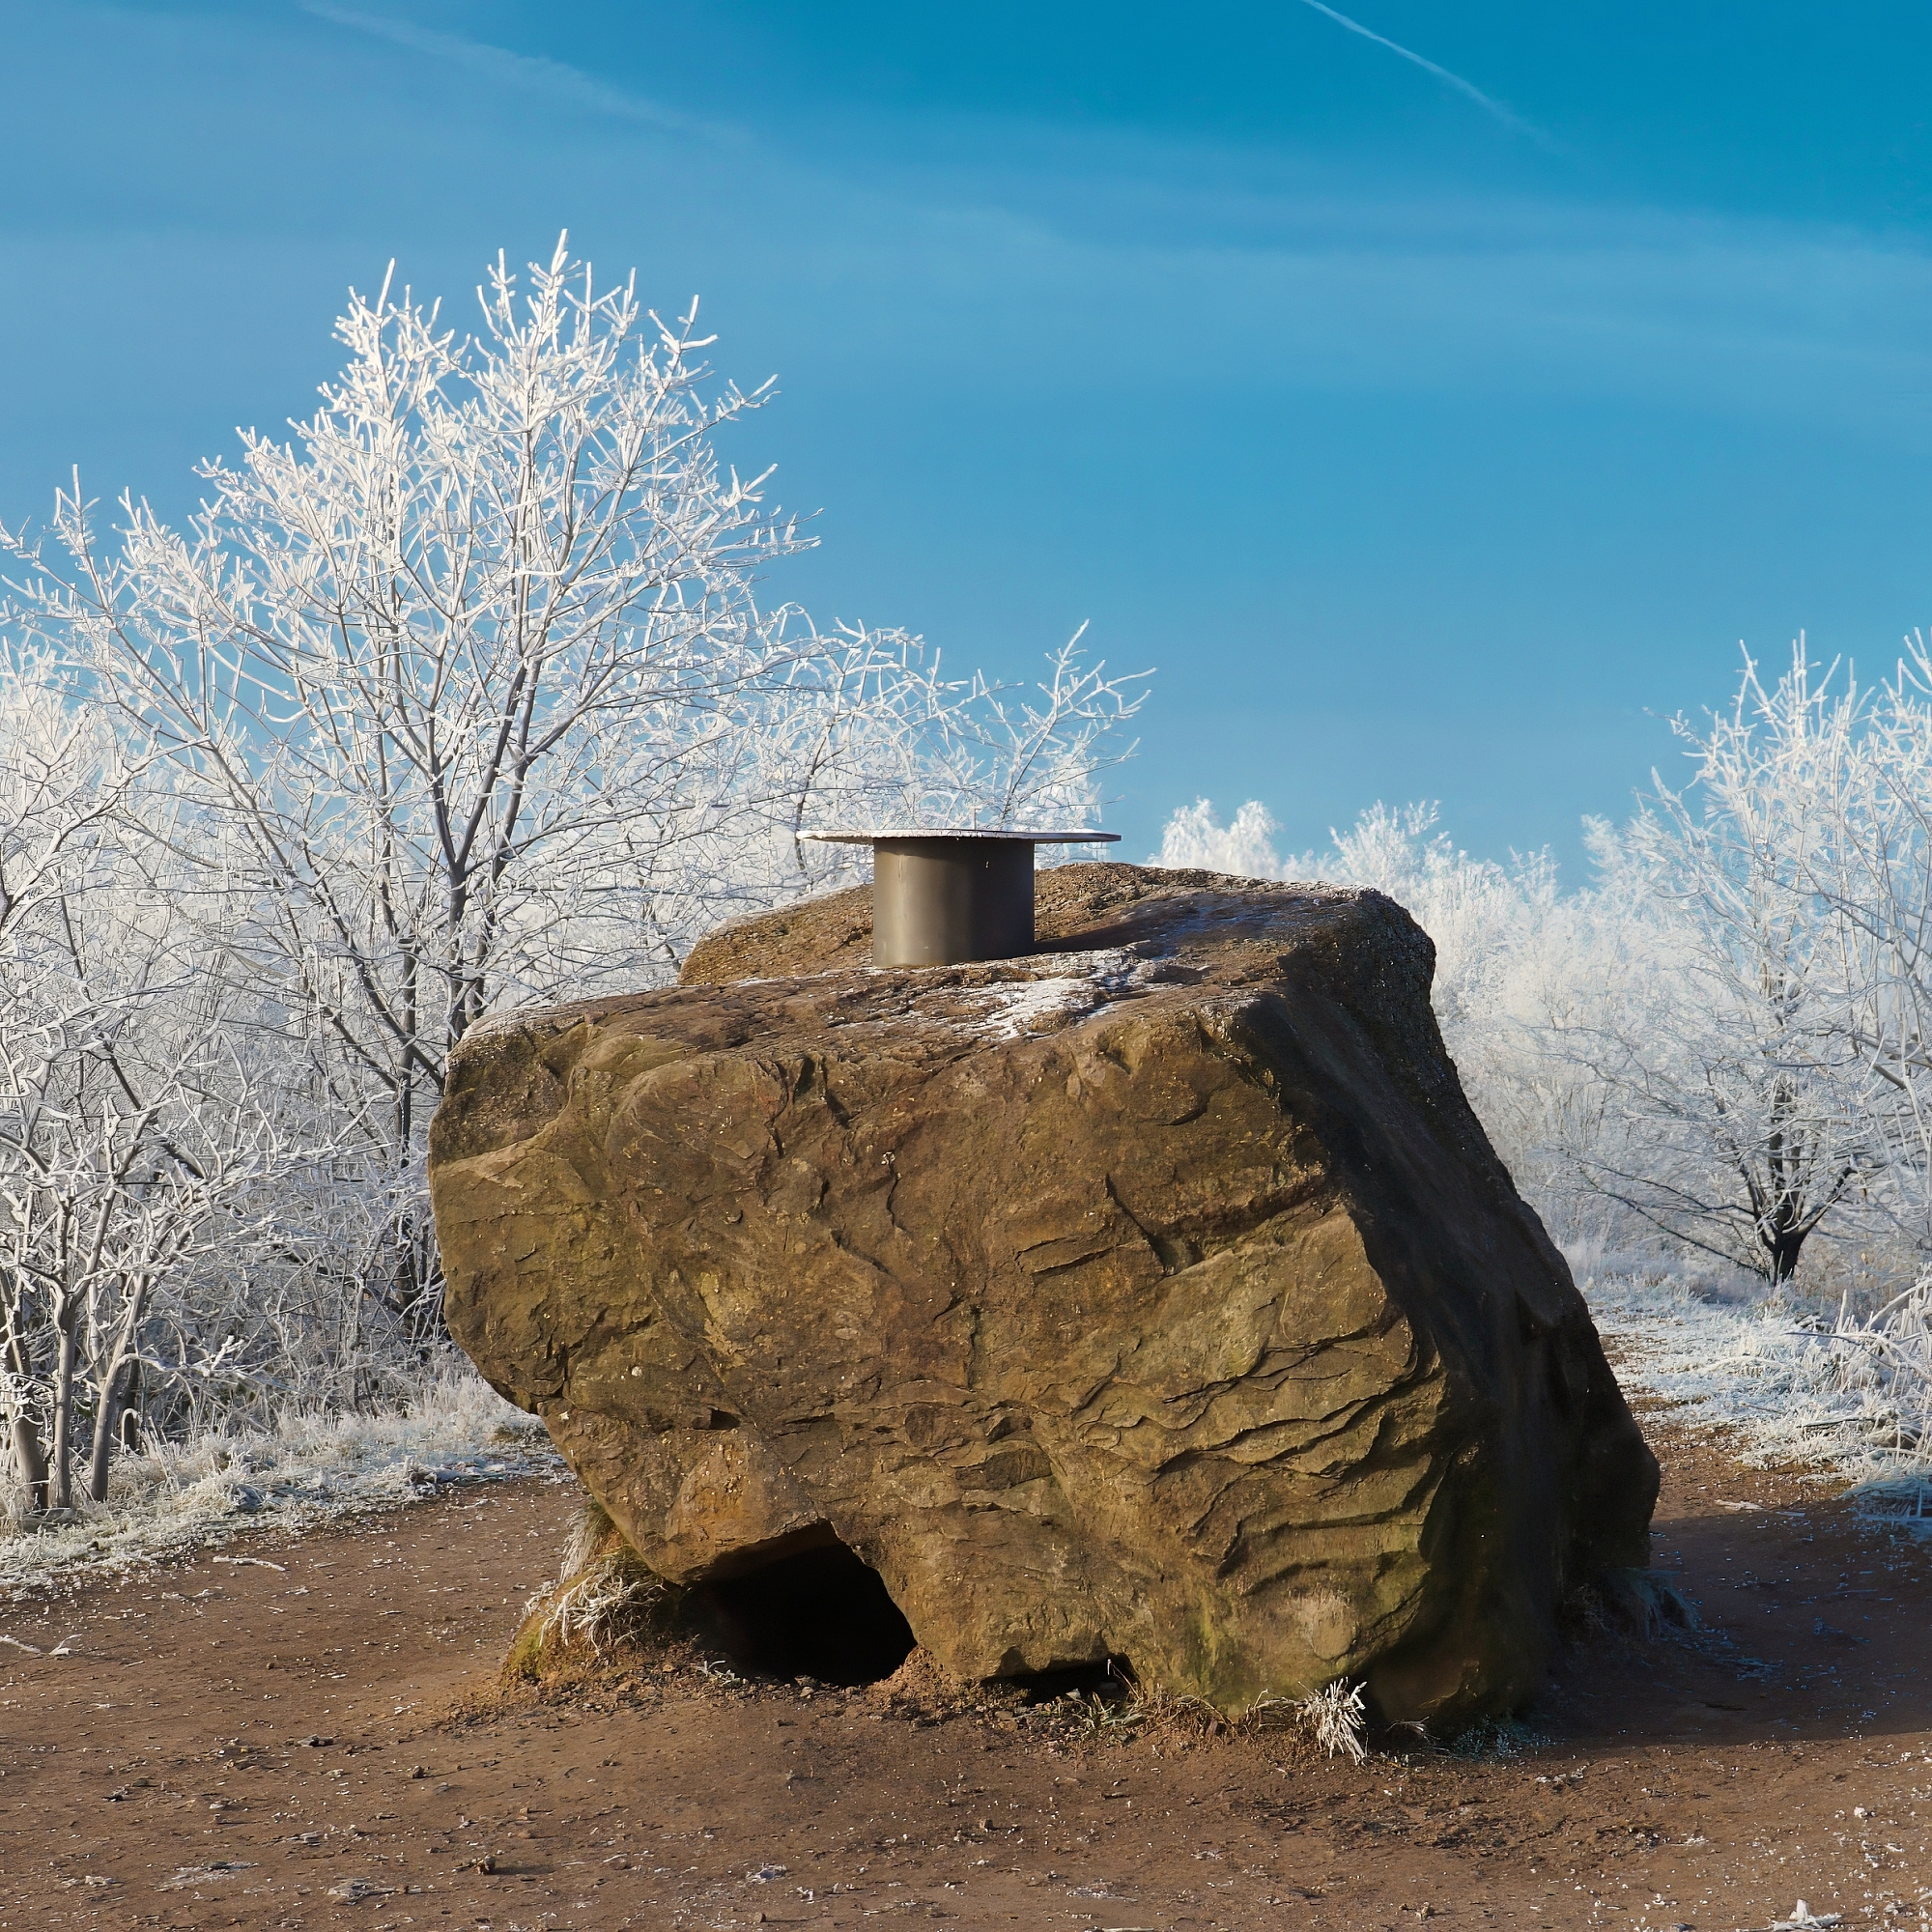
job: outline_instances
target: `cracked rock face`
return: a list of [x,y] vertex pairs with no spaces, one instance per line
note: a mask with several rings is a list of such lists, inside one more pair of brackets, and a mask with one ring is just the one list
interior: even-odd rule
[[535,1413],[646,1562],[677,1583],[741,1575],[836,1536],[879,1572],[923,1647],[961,1676],[1009,1675],[1123,1655],[1141,1678],[1233,1708],[1361,1676],[1384,1718],[1451,1721],[1519,1706],[1540,1684],[1560,1598],[1606,1567],[1644,1564],[1658,1476],[1565,1264],[1488,1144],[1444,1053],[1427,1000],[1434,950],[1406,914],[1378,895],[1100,864],[1040,874],[1036,956],[969,967],[871,971],[865,888],[727,928],[696,951],[679,988],[491,1021],[463,1042],[432,1135],[431,1180],[453,1333],[496,1387]]

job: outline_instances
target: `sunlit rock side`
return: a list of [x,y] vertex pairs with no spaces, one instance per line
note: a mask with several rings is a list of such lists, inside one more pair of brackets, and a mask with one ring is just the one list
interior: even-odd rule
[[836,1536],[879,1571],[923,1647],[959,1675],[989,1678],[1124,1654],[1141,1677],[1228,1707],[1361,1675],[1385,1718],[1450,1720],[1520,1705],[1541,1681],[1560,1599],[1605,1568],[1644,1564],[1658,1477],[1563,1261],[1517,1192],[1466,1104],[1429,1010],[1430,941],[1379,895],[1093,864],[1040,875],[1039,955],[983,966],[872,972],[864,889],[731,927],[697,949],[678,988],[493,1021],[460,1047],[432,1137],[431,1178],[452,1331],[497,1389],[533,1410],[649,1566],[676,1582],[737,1575]]

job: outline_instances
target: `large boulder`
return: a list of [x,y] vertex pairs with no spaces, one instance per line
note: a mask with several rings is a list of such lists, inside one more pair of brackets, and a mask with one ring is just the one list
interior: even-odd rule
[[1434,948],[1403,911],[1378,894],[1080,864],[1039,875],[1037,955],[954,968],[872,971],[865,888],[743,923],[699,947],[679,987],[492,1020],[462,1042],[433,1131],[430,1173],[452,1332],[496,1387],[535,1413],[648,1565],[675,1583],[742,1577],[837,1538],[877,1571],[926,1650],[965,1677],[1013,1675],[1123,1655],[1140,1677],[1229,1707],[1362,1677],[1384,1718],[1454,1721],[1520,1705],[1541,1681],[1561,1599],[1605,1568],[1644,1564],[1658,1475],[1565,1264],[1485,1138],[1446,1056],[1428,1002]]

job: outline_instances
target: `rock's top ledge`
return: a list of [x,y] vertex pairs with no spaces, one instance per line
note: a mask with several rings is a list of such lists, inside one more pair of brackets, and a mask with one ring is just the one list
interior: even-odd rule
[[[1231,952],[1248,946],[1269,956],[1307,939],[1311,929],[1366,901],[1390,908],[1380,895],[1326,886],[1242,879],[1217,872],[1146,867],[1104,861],[1054,867],[1036,877],[1037,952],[1024,961],[986,962],[1039,978],[1066,978],[1069,954],[1128,952],[1141,959],[1164,958],[1196,962],[1218,981],[1236,962]],[[872,971],[870,888],[858,887],[728,924],[698,943],[687,962],[679,982],[686,986],[812,976],[829,971]],[[972,972],[974,968],[887,968],[893,975]],[[1266,970],[1259,956],[1244,963]]]
[[870,888],[850,889],[726,925],[695,947],[677,986],[498,1015],[471,1029],[460,1052],[466,1060],[511,1035],[536,1041],[586,1023],[674,1034],[697,1048],[731,1048],[756,1034],[774,1041],[790,1033],[924,1022],[960,1046],[1002,1043],[1060,1030],[1161,989],[1232,990],[1278,981],[1292,961],[1369,993],[1371,980],[1391,974],[1426,998],[1434,957],[1432,943],[1394,902],[1372,891],[1242,879],[1211,872],[1090,862],[1054,868],[1038,876],[1036,905],[1037,952],[1021,958],[935,967],[876,969],[870,963]]

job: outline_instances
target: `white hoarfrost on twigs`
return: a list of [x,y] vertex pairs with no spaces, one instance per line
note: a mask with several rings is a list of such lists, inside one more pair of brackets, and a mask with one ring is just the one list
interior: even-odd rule
[[1687,1422],[1728,1431],[1732,1447],[1749,1463],[1811,1466],[1822,1476],[1847,1480],[1869,1511],[1932,1535],[1932,1289],[1924,1285],[1863,1319],[1844,1305],[1822,1311],[1794,1300],[1724,1299],[1720,1284],[1677,1271],[1590,1272],[1574,1254],[1577,1277],[1626,1391],[1676,1404]]
[[426,1380],[409,1405],[378,1413],[286,1416],[273,1434],[213,1435],[117,1460],[108,1498],[0,1539],[0,1593],[16,1596],[78,1577],[122,1573],[204,1548],[220,1548],[250,1529],[301,1529],[355,1513],[410,1502],[450,1484],[496,1481],[561,1467],[538,1423],[498,1397],[465,1364],[450,1363]]
[[665,321],[625,277],[606,284],[560,240],[522,275],[498,258],[465,328],[390,276],[337,320],[344,363],[311,417],[201,467],[200,511],[170,528],[135,492],[104,509],[72,479],[43,529],[0,526],[0,1484],[17,1507],[61,1517],[108,1502],[123,1461],[241,1432],[274,1432],[283,1414],[362,1414],[411,1401],[423,1350],[442,1340],[441,1277],[425,1185],[427,1129],[457,1044],[493,1012],[671,982],[692,944],[720,921],[859,879],[855,855],[800,837],[822,824],[1062,825],[1093,819],[1146,687],[1062,643],[1025,686],[959,673],[909,630],[831,626],[768,596],[776,570],[816,541],[756,475],[731,468],[774,390],[713,378],[696,303]]
[[1344,1755],[1356,1764],[1364,1761],[1368,1753],[1363,1738],[1365,1719],[1362,1686],[1340,1678],[1293,1705],[1294,1714],[1328,1756]]

